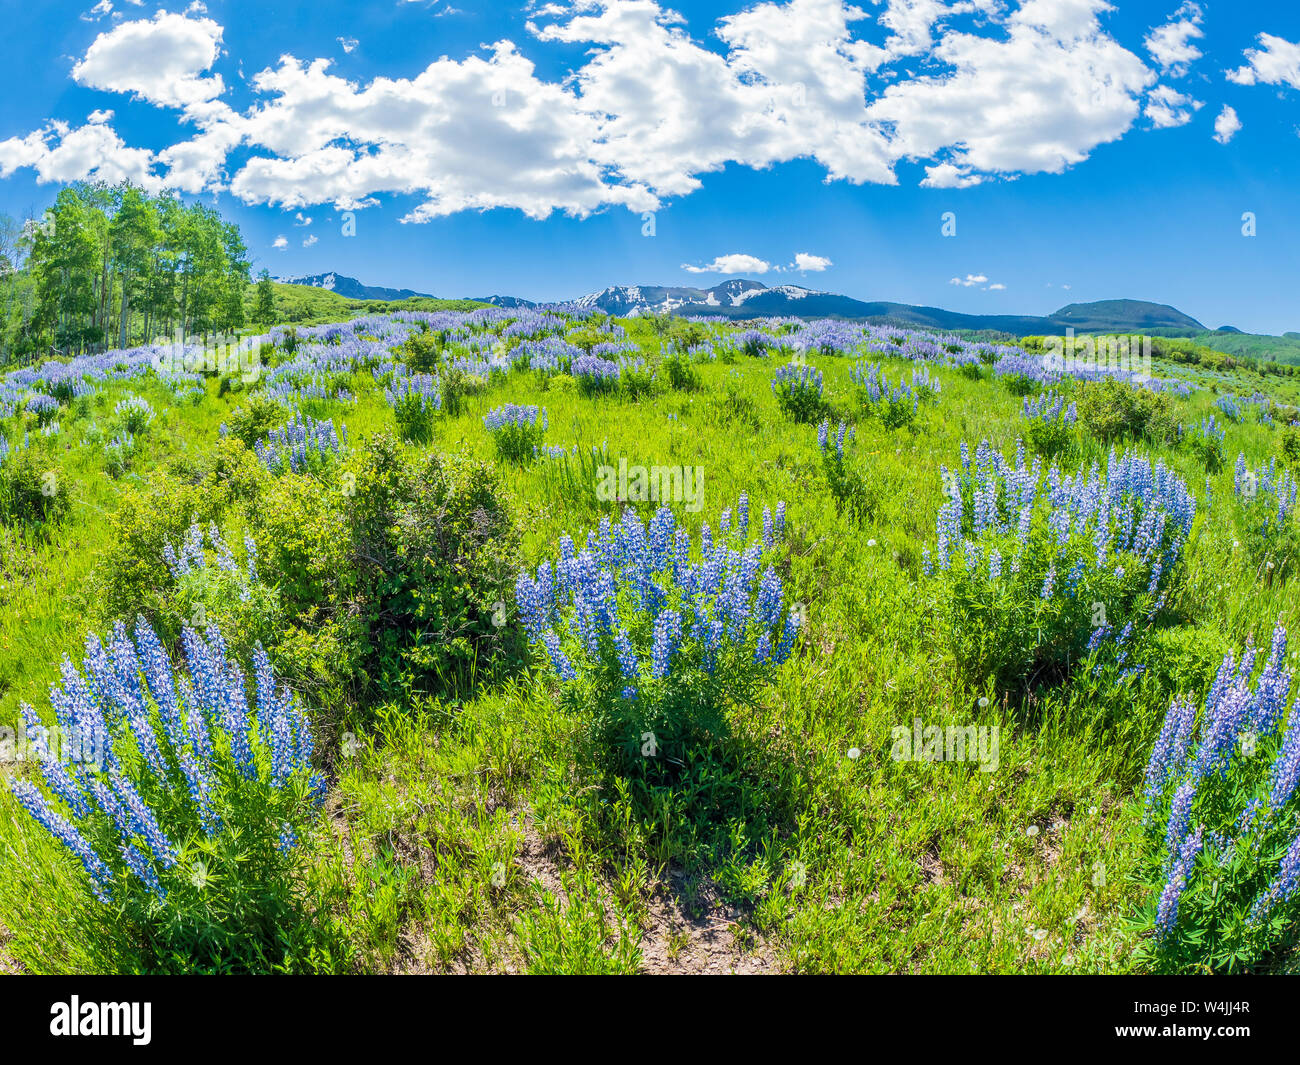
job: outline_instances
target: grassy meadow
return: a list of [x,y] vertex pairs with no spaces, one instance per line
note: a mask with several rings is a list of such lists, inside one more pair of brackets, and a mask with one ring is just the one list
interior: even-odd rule
[[[234,656],[262,644],[309,719],[322,794],[277,885],[279,917],[205,908],[173,887],[165,900],[133,901],[125,925],[151,940],[148,952],[114,929],[129,890],[102,904],[87,891],[87,871],[0,788],[0,969],[16,972],[197,971],[640,973],[1124,973],[1166,968],[1151,931],[1164,880],[1144,821],[1143,778],[1173,697],[1205,698],[1224,655],[1298,622],[1294,582],[1248,551],[1235,510],[1234,464],[1290,463],[1285,442],[1297,397],[1294,381],[1230,370],[1212,383],[1158,391],[1171,427],[1217,416],[1225,431],[1220,466],[1152,427],[1099,438],[1084,393],[1100,386],[1065,375],[1049,384],[996,373],[994,359],[925,361],[938,389],[893,427],[865,405],[852,368],[863,362],[897,383],[923,361],[859,342],[833,354],[795,349],[796,324],[752,323],[774,339],[757,357],[728,341],[741,327],[662,320],[556,319],[550,334],[585,350],[612,337],[645,365],[606,390],[511,357],[519,338],[500,337],[490,372],[451,369],[466,334],[410,314],[397,331],[372,333],[364,354],[341,360],[333,335],[265,337],[261,377],[108,370],[78,395],[60,398],[53,434],[20,398],[44,385],[10,377],[11,411],[0,431],[55,479],[54,493],[0,526],[0,725],[16,730],[25,703],[47,722],[64,655],[80,666],[87,634],[143,614],[175,655],[183,624],[220,617]],[[769,558],[802,622],[789,658],[710,708],[719,719],[679,747],[661,773],[611,769],[581,701],[522,632],[514,581],[625,508],[600,494],[598,465],[632,466],[699,469],[700,497],[668,503],[693,544],[745,495],[752,514],[785,503],[784,538]],[[1022,404],[1049,386],[1082,408],[1053,461],[1073,475],[1130,448],[1162,464],[1194,494],[1197,509],[1161,605],[1141,617],[1143,671],[1075,664],[1026,679],[969,669],[959,629],[979,612],[955,613],[941,573],[926,573],[947,491],[941,471],[983,441],[1010,458],[1028,431]],[[404,641],[393,603],[353,584],[354,499],[386,468],[369,448],[389,440],[383,462],[416,464],[447,455],[456,491],[489,493],[507,532],[464,553],[437,595],[463,597],[469,619],[450,643]],[[158,546],[178,543],[193,520],[236,546],[251,538],[269,608],[176,591]],[[303,471],[270,468],[234,430],[265,438],[295,412],[346,427],[346,443]],[[894,747],[919,726],[998,728],[997,763],[896,757]],[[506,459],[484,418],[505,403],[545,408],[544,451]],[[444,389],[425,432],[402,432],[387,389],[425,371]],[[774,373],[792,360],[821,372],[820,394],[799,421],[772,387]],[[856,479],[851,505],[831,488],[818,424],[851,426],[842,460]],[[271,391],[277,367],[316,358],[263,425],[243,416]],[[238,879],[247,835],[212,841],[204,866]],[[1272,419],[1226,420],[1218,398],[1267,391]],[[1289,925],[1243,966],[1274,972],[1294,965]],[[128,396],[145,399],[153,417],[115,452]],[[464,311],[474,333],[503,329],[510,314]],[[42,781],[33,761],[8,759],[1,770],[13,780]],[[476,589],[487,568],[481,550],[509,580]],[[261,945],[211,947],[225,931]],[[206,921],[203,961],[186,948]],[[650,500],[630,503],[643,520],[657,509]],[[1156,376],[1179,380],[1178,367],[1156,364]],[[450,330],[433,351],[420,338]],[[402,592],[418,601],[425,577]],[[436,491],[415,506],[444,506]]]

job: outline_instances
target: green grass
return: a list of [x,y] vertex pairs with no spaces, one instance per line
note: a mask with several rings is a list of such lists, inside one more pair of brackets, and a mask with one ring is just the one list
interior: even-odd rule
[[[320,968],[377,971],[631,972],[659,968],[690,970],[706,954],[725,969],[815,972],[1120,972],[1133,968],[1142,842],[1134,793],[1171,692],[1162,676],[1144,677],[1118,696],[1078,683],[1018,704],[959,675],[938,638],[919,561],[943,497],[938,470],[985,437],[1008,453],[1023,430],[1019,400],[998,383],[938,368],[943,393],[904,430],[856,415],[848,359],[816,358],[833,412],[858,420],[857,452],[877,490],[862,520],[839,515],[822,473],[815,428],[782,417],[769,384],[773,359],[700,365],[702,388],[644,398],[582,397],[561,382],[544,388],[530,372],[497,379],[455,419],[439,419],[430,449],[495,456],[481,416],[504,401],[547,407],[549,445],[578,445],[579,457],[502,466],[523,527],[522,564],[552,558],[561,533],[577,536],[617,506],[597,500],[589,448],[604,445],[613,464],[703,467],[703,509],[679,515],[694,532],[747,491],[753,512],[786,500],[791,551],[786,585],[810,621],[800,648],[754,705],[729,708],[729,734],[690,757],[672,788],[654,790],[594,774],[578,756],[579,724],[561,710],[544,672],[496,676],[468,699],[351,708],[327,757],[336,776],[319,830],[305,844],[309,858],[303,890],[337,949]],[[105,471],[101,448],[83,442],[127,389],[113,385],[94,395],[84,415],[64,417],[57,464],[72,486],[71,514],[55,529],[0,532],[0,724],[13,725],[22,700],[41,708],[64,653],[77,657],[95,607],[92,579],[122,485]],[[1258,579],[1224,522],[1199,515],[1189,548],[1187,578],[1167,640],[1190,676],[1201,677],[1226,647],[1300,615],[1294,593]],[[0,792],[0,850],[10,871],[0,875],[0,965],[81,972],[94,965],[78,942],[60,935],[52,907],[73,896],[69,865]],[[214,381],[200,404],[174,403],[160,384],[129,384],[159,411],[123,481],[195,462],[210,451],[241,394],[218,396]],[[891,731],[920,717],[925,725],[1000,725],[1000,767],[891,760]],[[1274,453],[1278,430],[1248,423],[1228,427],[1225,469],[1211,478],[1216,507],[1231,501],[1231,463],[1240,450],[1255,464]],[[359,373],[355,408],[327,403],[318,411],[346,421],[354,442],[393,425],[383,397]],[[1207,475],[1187,452],[1153,447],[1201,495]],[[1215,409],[1210,392],[1175,401],[1175,419],[1191,424]],[[1105,462],[1105,448],[1081,437],[1071,465]],[[631,321],[628,331],[658,357],[649,329]],[[324,292],[304,312],[314,321],[331,303]],[[728,413],[740,406],[756,413],[756,429]],[[893,380],[911,366],[887,362]],[[1260,387],[1239,375],[1236,391]]]

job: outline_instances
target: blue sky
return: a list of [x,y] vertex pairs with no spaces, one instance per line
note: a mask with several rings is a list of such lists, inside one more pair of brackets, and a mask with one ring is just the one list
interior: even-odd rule
[[[378,0],[285,5],[226,0],[166,5],[120,0],[73,4],[4,2],[10,54],[26,57],[0,70],[0,209],[20,217],[48,205],[63,180],[125,177],[213,202],[241,225],[257,265],[280,277],[334,270],[368,281],[452,296],[503,293],[558,300],[617,283],[710,285],[732,275],[980,313],[1045,313],[1068,302],[1125,297],[1171,303],[1205,323],[1265,332],[1300,330],[1300,196],[1300,5],[1282,2],[1043,0],[812,0],[663,5],[652,0],[507,5],[471,0]],[[942,235],[944,212],[955,214],[956,235]]]

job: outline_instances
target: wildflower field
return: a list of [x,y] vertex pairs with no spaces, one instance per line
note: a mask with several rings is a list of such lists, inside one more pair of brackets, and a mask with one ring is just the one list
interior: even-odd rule
[[215,367],[201,348],[147,347],[41,362],[0,376],[0,969],[13,972],[1074,973],[1293,971],[1300,915],[1300,710],[1296,706],[1298,379],[1239,367],[1196,377],[1157,359],[1150,376],[1058,363],[1041,348],[844,322],[769,319],[746,322],[490,308],[402,312],[246,337]]

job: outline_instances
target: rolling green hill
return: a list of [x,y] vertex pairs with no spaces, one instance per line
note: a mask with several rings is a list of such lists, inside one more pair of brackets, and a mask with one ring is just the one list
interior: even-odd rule
[[[469,300],[420,297],[397,301],[351,299],[323,288],[274,282],[275,324],[316,325],[358,317],[362,315],[408,310],[430,311],[445,310],[466,311],[487,305]],[[254,323],[257,285],[250,285],[245,295],[245,310],[247,321]]]

